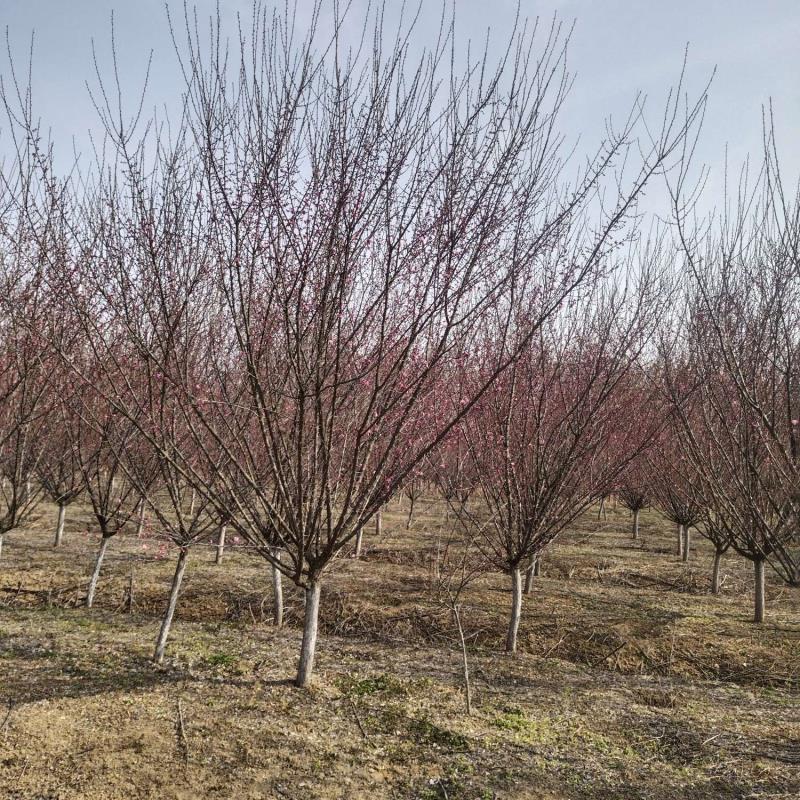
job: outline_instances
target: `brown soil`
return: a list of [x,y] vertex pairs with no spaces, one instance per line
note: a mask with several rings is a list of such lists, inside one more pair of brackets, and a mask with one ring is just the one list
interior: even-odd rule
[[[0,569],[0,799],[68,800],[110,798],[346,798],[796,798],[800,791],[800,596],[769,575],[767,624],[751,624],[752,580],[748,563],[726,555],[722,595],[708,594],[712,551],[699,537],[689,565],[677,561],[673,528],[654,512],[643,513],[640,541],[630,540],[628,516],[614,509],[602,524],[590,513],[548,552],[532,595],[525,597],[518,655],[501,653],[509,596],[508,578],[490,574],[470,588],[463,611],[475,687],[475,712],[466,716],[454,626],[431,590],[432,561],[444,519],[440,508],[422,502],[413,530],[406,532],[404,510],[394,504],[384,516],[384,537],[379,543],[366,534],[363,560],[342,559],[323,586],[322,631],[314,689],[304,692],[291,686],[300,637],[301,594],[287,587],[285,629],[271,628],[271,587],[266,563],[231,547],[222,566],[214,567],[211,547],[197,548],[191,558],[164,667],[149,662],[174,565],[131,536],[112,539],[94,610],[80,607],[97,543],[85,509],[70,509],[64,544],[57,552],[50,545],[51,508],[34,526],[7,536]],[[135,602],[132,613],[125,611],[131,566],[134,570]]]

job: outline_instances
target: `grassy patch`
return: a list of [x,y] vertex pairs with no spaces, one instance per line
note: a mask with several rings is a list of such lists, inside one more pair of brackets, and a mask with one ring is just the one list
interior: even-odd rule
[[205,662],[208,665],[212,667],[229,667],[238,663],[239,659],[238,655],[228,652],[215,652],[206,657]]
[[381,674],[362,678],[349,674],[338,677],[335,683],[345,696],[354,699],[378,694],[394,697],[402,697],[408,694],[407,689],[400,680],[389,675]]

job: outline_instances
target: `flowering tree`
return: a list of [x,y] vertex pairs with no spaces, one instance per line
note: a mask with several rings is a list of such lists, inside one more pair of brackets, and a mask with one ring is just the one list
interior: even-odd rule
[[427,476],[423,467],[417,467],[408,477],[402,489],[403,494],[408,498],[409,502],[408,514],[406,521],[406,529],[409,531],[414,521],[414,513],[417,502],[422,496],[427,483]]
[[[651,294],[653,288],[646,279],[637,292],[596,290],[542,327],[517,360],[487,392],[465,423],[465,438],[488,512],[488,521],[472,515],[482,534],[477,540],[489,561],[512,578],[512,605],[505,650],[515,652],[522,604],[522,566],[533,559],[591,504],[610,491],[626,468],[664,425],[657,391],[639,368],[639,359],[653,332]],[[630,414],[631,405],[646,404],[652,409],[646,419]]]
[[677,227],[684,256],[693,281],[686,349],[698,384],[690,411],[684,406],[681,411],[687,449],[700,482],[711,522],[740,554],[753,561],[755,570],[755,621],[764,620],[764,564],[769,563],[783,580],[793,585],[800,583],[800,349],[800,272],[797,258],[800,229],[797,198],[787,197],[782,182],[768,125],[763,169],[754,188],[744,178],[739,188],[737,205],[726,205],[721,219],[701,230],[691,227],[679,204],[682,186],[679,180],[675,191]]
[[38,250],[23,208],[12,208],[5,218],[0,214],[0,553],[5,535],[31,518],[42,496],[41,485],[35,480],[46,435],[46,421],[51,403],[47,380],[49,353],[44,322],[48,313],[47,293],[42,283]]
[[[86,597],[86,606],[92,608],[102,566],[110,540],[136,516],[140,500],[140,488],[127,478],[133,468],[128,465],[141,457],[142,450],[137,427],[109,406],[100,392],[90,393],[85,389],[80,399],[79,408],[71,407],[68,401],[61,404],[61,412],[70,450],[74,455],[81,478],[83,491],[91,504],[93,514],[101,535],[101,539]],[[77,417],[81,424],[74,424]]]
[[[630,511],[633,517],[632,524],[632,539],[639,539],[639,517],[642,510],[648,506],[651,494],[649,483],[649,476],[646,471],[646,453],[634,461],[626,468],[619,481],[616,490],[616,495],[622,505]],[[637,414],[636,410],[630,408],[630,413]],[[642,409],[642,413],[648,413],[646,409]]]
[[[454,508],[465,511],[470,497],[477,488],[477,479],[472,469],[473,465],[464,438],[463,423],[454,428],[451,433],[429,457],[429,473],[433,482],[446,504],[446,516]],[[457,391],[457,387],[451,387],[452,390]]]
[[[5,534],[21,525],[32,516],[42,495],[41,486],[35,479],[46,431],[45,423],[51,406],[47,377],[53,364],[49,343],[53,329],[52,298],[43,274],[50,254],[45,237],[49,220],[50,179],[47,159],[41,156],[43,140],[32,123],[30,92],[21,92],[13,70],[0,95],[0,107],[5,113],[7,123],[2,130],[6,155],[0,168],[0,552]],[[6,88],[11,93],[20,112],[15,114],[6,98]]]
[[[67,507],[82,495],[84,484],[77,453],[72,442],[81,435],[82,423],[79,415],[75,411],[76,405],[74,400],[68,403],[62,403],[51,411],[46,421],[46,429],[40,445],[40,455],[37,466],[37,475],[43,490],[58,508],[54,540],[54,547],[60,546],[63,536]],[[68,396],[68,387],[51,377],[49,383],[51,392],[58,393],[61,398]]]
[[[306,39],[297,40],[292,19],[256,9],[249,41],[240,33],[237,64],[222,55],[224,36],[217,22],[205,43],[187,18],[185,46],[177,48],[187,83],[183,117],[168,138],[156,124],[137,134],[138,115],[126,116],[102,81],[95,97],[115,157],[99,165],[94,181],[83,181],[79,200],[57,203],[69,233],[53,267],[103,380],[61,354],[76,376],[95,385],[109,411],[92,423],[100,432],[113,419],[114,442],[128,441],[127,424],[223,519],[283,574],[305,589],[305,621],[297,684],[307,686],[313,670],[321,584],[327,567],[414,473],[526,348],[544,321],[596,275],[627,230],[643,188],[679,149],[702,112],[703,98],[680,117],[677,93],[670,96],[658,135],[633,143],[643,109],[638,99],[631,115],[576,172],[558,130],[558,116],[570,84],[562,29],[521,26],[492,63],[487,53],[462,63],[451,25],[417,61],[409,53],[413,23],[387,42],[378,12],[372,51],[343,51],[337,19],[332,37],[325,40],[315,12]],[[497,358],[454,404],[444,389],[476,353],[472,341],[489,326],[494,332]],[[140,401],[129,376],[145,374],[167,393],[185,434],[163,441],[152,403]],[[529,309],[524,319],[516,313],[522,299]]]
[[[684,560],[688,560],[690,549],[686,546],[690,528],[698,526],[703,514],[704,506],[696,476],[681,441],[681,427],[674,415],[670,415],[670,419],[661,434],[646,454],[646,468],[652,501],[662,514],[676,526],[676,554]],[[673,346],[656,367],[664,388],[665,401],[669,407],[680,407],[686,404],[689,391],[685,380],[686,372],[676,377],[676,358]]]
[[157,524],[159,533],[169,538],[179,550],[169,596],[155,648],[154,661],[162,663],[191,545],[206,539],[219,530],[219,517],[215,509],[204,495],[200,495],[184,480],[184,473],[175,460],[162,454],[170,451],[181,434],[177,430],[180,424],[166,402],[164,392],[157,396],[161,408],[159,414],[153,414],[150,419],[160,418],[163,423],[163,430],[152,431],[145,447],[150,450],[149,440],[159,444],[152,448],[152,454],[139,453],[137,458],[128,460],[125,466],[126,476],[135,488],[138,495],[144,498]]

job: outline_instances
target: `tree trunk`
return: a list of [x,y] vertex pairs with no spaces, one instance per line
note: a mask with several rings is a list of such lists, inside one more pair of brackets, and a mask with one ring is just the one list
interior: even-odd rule
[[[282,574],[276,566],[272,565],[271,569],[272,573],[272,578],[274,601],[273,623],[275,627],[281,627],[283,623],[283,601]],[[272,556],[280,563],[281,551],[279,547],[272,548]]]
[[512,653],[516,652],[517,646],[517,638],[521,614],[522,596],[522,579],[521,572],[518,567],[513,569],[511,574],[512,580],[512,604],[510,621],[506,641],[506,652]]
[[321,584],[317,582],[309,585],[305,591],[305,606],[304,625],[300,659],[295,684],[302,689],[309,686],[313,670],[318,630],[318,619]]
[[534,562],[534,568],[533,573],[534,577],[539,577],[541,570],[541,555],[537,555]]
[[137,538],[140,538],[143,532],[145,520],[145,502],[143,497],[139,504],[139,511],[137,527],[136,534]]
[[163,618],[158,638],[154,655],[154,661],[159,664],[163,661],[167,641],[178,599],[180,589],[188,558],[188,548],[181,546],[171,587],[167,610]]
[[711,590],[712,594],[717,595],[720,591],[720,574],[721,560],[724,552],[716,549],[714,559],[712,573]]
[[406,530],[410,530],[413,523],[414,511],[415,502],[415,498],[412,494],[409,498],[410,502],[408,515],[406,523]]
[[755,580],[755,604],[754,623],[763,623],[765,616],[765,563],[763,559],[754,560]]
[[524,594],[529,595],[532,591],[533,583],[538,559],[533,555],[525,572],[525,577]]
[[0,558],[2,557],[2,553],[3,545],[4,534],[0,532]]
[[190,518],[194,513],[195,506],[196,500],[196,490],[193,488],[192,490],[189,511]]
[[63,535],[65,521],[66,505],[59,505],[56,529],[55,534],[54,545],[57,549],[61,544]]
[[355,559],[359,559],[361,555],[362,548],[363,532],[363,525],[358,530],[356,537],[355,544],[355,550],[354,555]]
[[134,589],[135,573],[133,565],[130,570],[128,591],[126,601],[126,610],[128,614],[132,614],[134,603]]
[[92,608],[94,599],[102,565],[110,537],[102,537],[100,547],[97,554],[94,569],[91,577],[86,600],[86,604],[87,608]]
[[683,532],[683,528],[682,524],[678,523],[676,524],[677,538],[677,555],[682,558],[683,557],[684,543]]
[[684,541],[683,544],[682,561],[688,563],[691,549],[691,534],[689,525],[685,525],[683,529],[683,537]]
[[226,525],[222,525],[219,530],[217,543],[216,545],[215,564],[218,565],[222,563],[224,553],[226,532]]
[[375,519],[375,531],[376,539],[381,536],[382,526],[382,509],[378,509]]
[[638,541],[639,535],[639,520],[640,510],[636,509],[633,513],[633,539]]
[[605,498],[603,497],[600,502],[600,505],[598,511],[597,519],[600,520],[602,515],[603,518],[607,518],[605,507]]
[[460,617],[459,604],[453,605],[453,612],[459,636],[462,658],[462,666],[465,692],[466,710],[469,716],[472,712],[472,698],[467,651],[463,628]]

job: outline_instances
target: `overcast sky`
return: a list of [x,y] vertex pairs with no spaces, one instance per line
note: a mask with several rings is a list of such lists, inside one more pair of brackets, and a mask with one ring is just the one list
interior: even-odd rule
[[[522,0],[522,14],[550,19],[555,12],[569,24],[576,22],[568,64],[577,77],[564,118],[564,128],[569,137],[581,136],[587,147],[601,135],[604,117],[624,118],[638,90],[660,100],[679,74],[685,47],[689,45],[689,89],[698,89],[717,66],[699,156],[712,169],[712,188],[721,182],[724,147],[728,144],[731,163],[737,165],[748,152],[757,153],[761,140],[761,106],[772,97],[784,169],[793,180],[797,175],[800,159],[796,143],[800,122],[800,0],[566,0],[541,2]],[[24,61],[31,33],[35,31],[34,82],[35,109],[52,131],[57,147],[70,148],[73,135],[83,149],[87,130],[97,125],[85,83],[93,80],[91,39],[97,43],[102,68],[108,65],[111,11],[115,12],[117,45],[124,88],[133,96],[142,79],[150,50],[155,51],[147,105],[173,104],[182,86],[161,0],[0,0],[0,24],[8,28],[12,51]],[[464,47],[469,39],[482,41],[489,25],[499,38],[512,27],[517,0],[456,0],[457,37]],[[423,0],[422,36],[436,27],[442,9],[439,0]],[[220,0],[221,14],[232,19],[238,10],[250,15],[250,0]],[[355,31],[368,2],[355,0],[349,23]],[[200,0],[195,4],[203,17],[214,11],[214,0]],[[311,1],[299,0],[300,10],[307,11]],[[8,150],[0,129],[0,153]],[[390,10],[400,7],[397,0],[387,0]],[[7,76],[7,64],[4,59],[0,72]],[[170,3],[180,13],[181,3]]]

